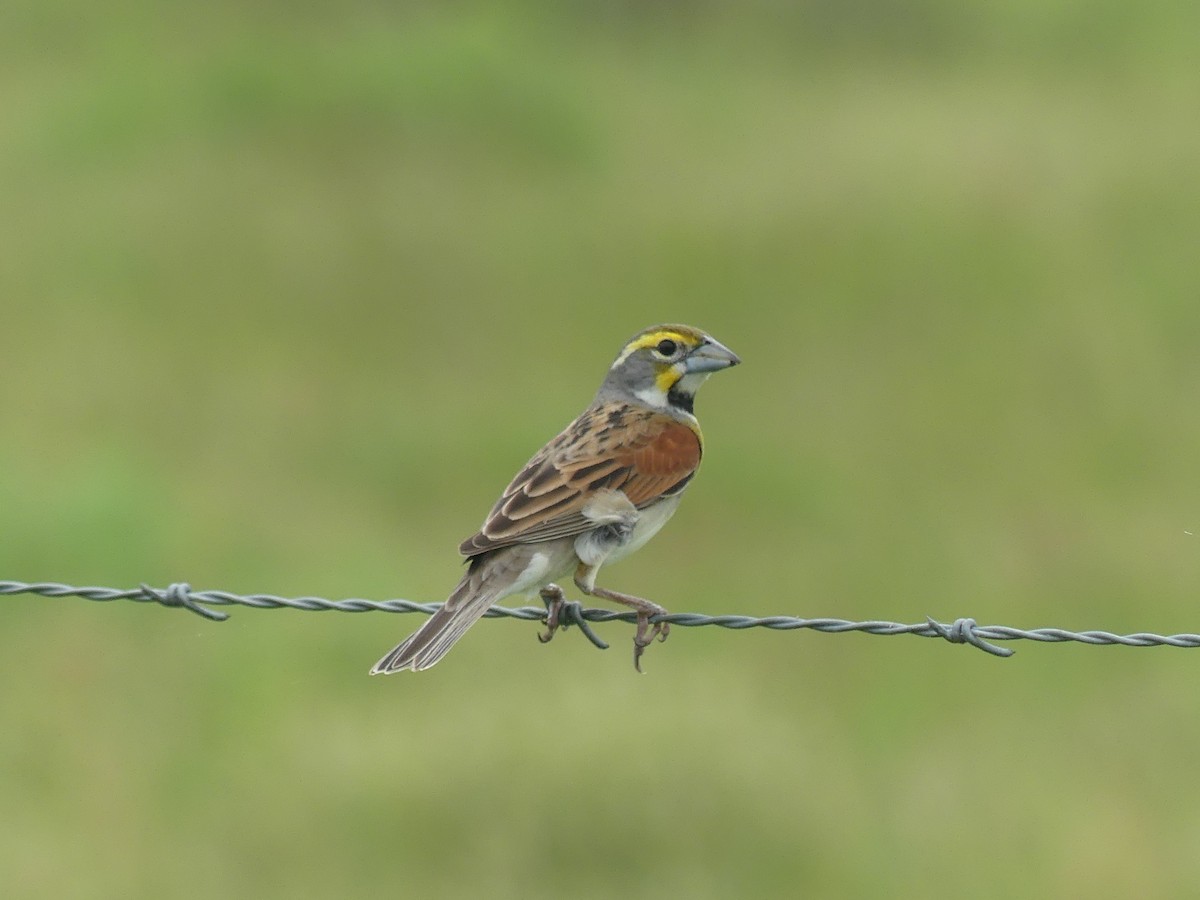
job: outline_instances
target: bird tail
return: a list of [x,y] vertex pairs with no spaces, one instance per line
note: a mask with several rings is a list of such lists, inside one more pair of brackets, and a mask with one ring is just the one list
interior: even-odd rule
[[420,628],[387,654],[372,668],[370,674],[389,674],[404,670],[421,671],[435,665],[500,596],[502,592],[488,573],[483,559],[478,558],[472,561],[467,571],[447,600]]

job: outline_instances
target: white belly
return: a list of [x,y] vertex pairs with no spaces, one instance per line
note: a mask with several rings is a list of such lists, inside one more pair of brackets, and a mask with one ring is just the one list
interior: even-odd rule
[[677,509],[682,495],[678,495],[659,502],[650,507],[639,511],[638,517],[633,529],[628,538],[608,555],[605,561],[607,563],[615,562],[628,556],[646,544],[666,523]]

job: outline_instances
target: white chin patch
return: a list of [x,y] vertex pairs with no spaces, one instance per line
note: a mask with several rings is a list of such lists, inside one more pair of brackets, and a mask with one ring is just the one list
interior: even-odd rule
[[656,408],[665,408],[667,405],[667,395],[656,387],[649,387],[634,392],[634,396],[647,405]]

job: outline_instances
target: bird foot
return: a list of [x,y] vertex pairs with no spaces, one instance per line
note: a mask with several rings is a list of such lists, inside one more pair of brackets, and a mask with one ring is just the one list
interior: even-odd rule
[[545,621],[547,628],[544,633],[537,635],[539,642],[548,643],[559,628],[565,628],[571,625],[577,625],[590,642],[599,649],[608,649],[608,644],[595,634],[590,625],[583,617],[581,604],[576,601],[566,601],[562,589],[553,583],[540,590],[540,595],[547,608],[547,615]]
[[539,641],[544,644],[550,641],[560,626],[566,624],[560,622],[560,616],[566,603],[564,594],[561,588],[554,584],[550,584],[540,590],[540,595],[547,608],[547,615],[545,621],[547,630],[537,636]]
[[637,620],[637,630],[633,639],[634,647],[634,665],[639,674],[643,672],[640,665],[640,659],[646,648],[656,640],[664,642],[670,634],[670,624],[665,622],[650,623],[651,616],[665,615],[668,610],[649,601],[642,601],[648,605],[638,609]]

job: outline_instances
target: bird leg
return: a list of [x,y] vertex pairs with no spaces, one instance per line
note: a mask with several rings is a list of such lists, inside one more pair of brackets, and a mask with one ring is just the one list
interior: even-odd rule
[[650,617],[665,615],[668,611],[658,604],[646,599],[596,586],[594,580],[597,568],[581,564],[576,571],[575,584],[586,594],[635,608],[637,615],[637,630],[634,637],[634,664],[637,671],[641,674],[640,659],[645,650],[656,638],[660,641],[665,641],[669,634],[670,628],[669,623],[663,622],[650,623]]

